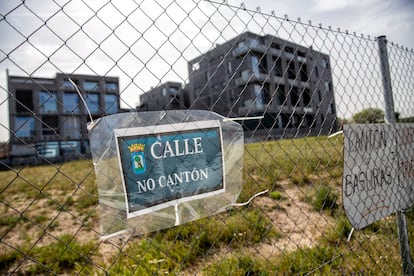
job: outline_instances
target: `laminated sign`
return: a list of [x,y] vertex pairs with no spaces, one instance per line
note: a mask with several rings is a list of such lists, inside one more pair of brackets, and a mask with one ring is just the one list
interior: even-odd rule
[[136,233],[144,233],[175,226],[223,211],[228,206],[235,203],[242,189],[242,173],[244,142],[243,130],[240,124],[212,112],[197,110],[171,110],[167,111],[134,112],[115,114],[98,119],[89,125],[89,138],[99,196],[101,236],[106,237],[129,231]]
[[168,206],[224,192],[225,188],[224,175],[224,165],[222,151],[222,137],[219,122],[214,120],[194,122],[155,126],[150,128],[144,127],[114,130],[116,139],[126,203],[127,217],[132,217],[164,208]]

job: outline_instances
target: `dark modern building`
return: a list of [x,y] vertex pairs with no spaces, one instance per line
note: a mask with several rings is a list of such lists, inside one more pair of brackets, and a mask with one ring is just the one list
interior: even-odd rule
[[264,116],[259,120],[248,120],[242,121],[246,130],[254,130],[255,134],[278,137],[295,135],[328,133],[337,128],[336,113],[329,56],[310,48],[298,45],[270,35],[261,36],[248,32],[231,40],[188,62],[189,82],[186,88],[189,92],[191,108],[209,109],[229,117],[247,117]]
[[184,98],[189,95],[183,90],[181,83],[177,82],[166,82],[157,87],[153,88],[149,91],[141,95],[140,98],[141,105],[139,109],[143,111],[165,110],[172,109],[185,109],[188,104],[188,98]]
[[10,133],[9,158],[13,164],[32,163],[41,163],[45,161],[60,161],[77,158],[81,155],[86,156],[90,155],[87,128],[87,124],[90,120],[88,112],[69,78],[76,84],[86,103],[93,119],[109,114],[118,113],[120,109],[119,88],[119,79],[115,77],[106,77],[82,75],[75,75],[57,74],[55,78],[33,78],[8,75],[9,107]]
[[[258,117],[262,119],[246,120],[241,120],[248,138],[276,138],[309,135],[327,134],[337,129],[336,112],[329,56],[315,50],[270,35],[260,36],[252,33],[246,32],[225,43],[220,45],[188,62],[189,80],[183,91],[185,108],[210,110],[228,117]],[[165,105],[155,103],[161,99],[145,96],[155,91],[143,95],[144,105],[150,106],[154,109],[163,109]],[[253,133],[255,137],[248,137]]]

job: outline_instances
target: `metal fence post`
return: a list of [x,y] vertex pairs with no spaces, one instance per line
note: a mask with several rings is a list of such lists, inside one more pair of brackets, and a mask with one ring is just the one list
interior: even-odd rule
[[[385,111],[385,117],[386,121],[390,124],[396,123],[392,90],[391,79],[389,67],[386,36],[379,36],[378,39],[378,44],[379,50],[381,71],[384,91]],[[413,275],[413,266],[410,253],[410,248],[408,235],[407,228],[406,218],[405,214],[402,210],[398,210],[396,216],[397,214],[397,221],[398,231],[400,246],[400,251],[402,259],[402,266],[404,275]]]

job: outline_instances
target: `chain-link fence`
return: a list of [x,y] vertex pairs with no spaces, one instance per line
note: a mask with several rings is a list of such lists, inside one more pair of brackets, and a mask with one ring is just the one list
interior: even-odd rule
[[[162,274],[213,274],[236,275],[312,273],[321,274],[398,274],[403,271],[396,217],[391,215],[377,221],[362,230],[354,231],[344,211],[342,193],[344,160],[342,135],[328,136],[341,130],[345,123],[383,122],[385,109],[383,79],[377,39],[266,13],[214,1],[55,1],[46,1],[7,1],[1,4],[0,31],[3,35],[0,48],[0,67],[2,71],[0,99],[1,124],[0,183],[0,271],[4,274]],[[241,191],[237,201],[241,203],[216,214],[173,227],[144,234],[132,231],[112,236],[101,225],[105,195],[98,192],[88,133],[87,124],[104,116],[169,109],[212,111],[239,123],[244,129],[244,160],[236,172],[242,175]],[[410,122],[414,119],[413,76],[414,51],[387,42],[395,114],[399,122]],[[407,210],[408,239],[413,240],[413,212]],[[413,162],[410,158],[403,171],[411,179]],[[382,175],[372,173],[370,182],[375,184]],[[135,224],[150,223],[144,219]]]

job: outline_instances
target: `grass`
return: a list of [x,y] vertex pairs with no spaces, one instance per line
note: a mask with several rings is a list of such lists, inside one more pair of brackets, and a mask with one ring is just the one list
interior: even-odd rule
[[[232,256],[224,258],[218,262],[207,267],[202,271],[206,275],[234,275],[238,276],[251,275],[269,275],[270,271],[275,271],[274,267],[270,266],[264,262],[259,260],[253,256],[242,253],[237,252],[236,256]],[[275,273],[270,273],[271,274]]]
[[0,226],[12,226],[16,224],[21,218],[22,217],[18,216],[14,215],[15,216],[5,216],[0,217]]
[[111,269],[110,274],[129,274],[132,272],[126,268],[132,267],[138,263],[140,267],[140,272],[144,275],[157,273],[157,271],[164,271],[170,273],[177,273],[183,269],[186,269],[195,264],[198,258],[202,258],[213,251],[217,251],[222,247],[226,246],[235,250],[256,244],[281,235],[272,228],[271,222],[265,217],[263,213],[256,209],[247,209],[239,212],[232,212],[188,223],[184,225],[161,231],[150,235],[139,243],[129,246],[125,253],[129,256],[141,256],[137,259],[123,258],[121,259],[116,257],[112,260],[115,264]]
[[[55,166],[24,167],[0,172],[0,202],[2,213],[0,217],[0,273],[16,272],[20,274],[93,274],[136,275],[175,274],[234,275],[304,274],[308,272],[319,274],[401,274],[401,261],[395,220],[393,216],[379,221],[361,231],[356,231],[350,236],[352,228],[341,206],[340,194],[343,168],[342,141],[338,138],[315,137],[302,139],[274,141],[246,145],[244,158],[243,189],[238,201],[245,202],[253,195],[266,189],[270,191],[266,196],[275,201],[278,208],[271,208],[259,205],[256,200],[245,207],[235,208],[230,211],[168,229],[125,240],[117,239],[107,244],[100,242],[96,233],[90,234],[92,228],[98,230],[98,197],[92,163],[86,160],[69,162]],[[280,215],[285,214],[290,207],[297,203],[285,193],[286,189],[299,189],[298,197],[305,206],[303,212],[319,212],[330,219],[328,224],[317,230],[324,234],[312,241],[313,246],[287,250],[277,244],[279,240],[291,240],[291,233],[276,227]],[[414,209],[407,211],[409,240],[414,241]],[[260,250],[264,245],[274,246],[273,253],[266,259]],[[99,252],[106,248],[104,256]],[[414,252],[413,241],[410,248]],[[291,222],[297,217],[290,217]]]
[[[244,172],[243,178],[245,182],[242,194],[240,196],[240,201],[246,201],[251,195],[266,189],[275,190],[280,184],[286,182],[300,186],[313,184],[315,177],[320,179],[327,178],[332,181],[342,175],[343,162],[342,153],[342,141],[339,139],[329,139],[325,137],[312,137],[304,139],[282,140],[263,143],[258,143],[246,145],[244,157]],[[342,169],[338,173],[338,167]]]
[[324,184],[316,191],[312,204],[314,210],[319,211],[328,209],[329,210],[333,210],[337,208],[337,203],[338,197],[333,188],[325,184]]
[[60,273],[73,270],[76,264],[81,263],[85,264],[89,262],[89,257],[93,251],[94,247],[93,243],[89,242],[82,244],[78,242],[71,236],[65,233],[54,242],[48,245],[34,248],[30,253],[31,257],[39,262],[40,264],[31,265],[28,270],[29,272],[34,274],[45,273]]

